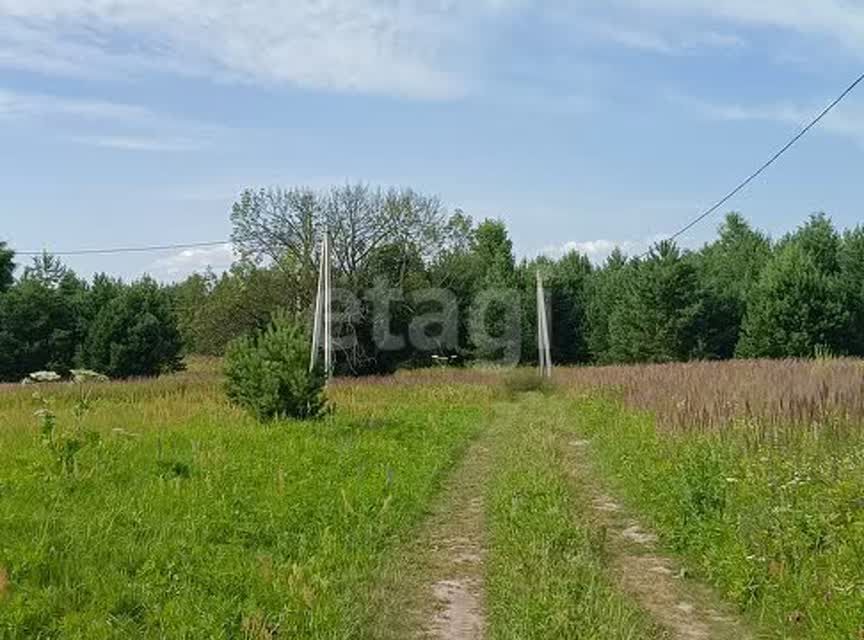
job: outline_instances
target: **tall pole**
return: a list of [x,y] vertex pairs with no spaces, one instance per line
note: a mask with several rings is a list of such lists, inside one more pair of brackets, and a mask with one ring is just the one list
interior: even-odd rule
[[325,374],[328,382],[332,376],[333,371],[332,360],[333,349],[332,330],[332,299],[329,233],[325,230],[324,241],[323,257],[324,279],[324,346],[325,350],[324,359]]
[[312,346],[310,360],[310,372],[317,365],[323,337],[324,361],[324,370],[326,379],[330,381],[333,371],[332,357],[333,351],[332,324],[332,298],[329,238],[326,230],[323,239],[320,260],[318,283],[313,324]]
[[546,301],[542,278],[538,269],[536,273],[537,291],[537,322],[538,338],[539,372],[542,377],[552,378],[552,366]]
[[313,321],[312,346],[310,360],[310,372],[314,369],[317,364],[321,345],[322,321],[324,278],[324,263],[323,245],[320,259],[318,279]]

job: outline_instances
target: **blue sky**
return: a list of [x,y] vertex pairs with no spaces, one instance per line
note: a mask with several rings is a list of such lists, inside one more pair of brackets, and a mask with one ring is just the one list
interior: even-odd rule
[[[616,243],[634,251],[676,229],[751,172],[864,69],[864,2],[833,0],[612,0],[608,2],[503,0],[245,0],[0,0],[0,237],[19,250],[53,250],[206,241],[228,238],[230,205],[240,189],[249,186],[325,186],[352,181],[416,187],[476,216],[507,220],[520,256],[578,248],[598,259]],[[827,211],[841,227],[861,221],[861,174],[864,157],[864,89],[850,97],[820,128],[729,206],[777,237],[817,210]],[[219,269],[231,261],[229,247],[152,254],[69,258],[66,262],[85,275],[102,270],[132,278],[146,272],[170,280],[210,264]],[[695,247],[713,235],[719,216],[692,231],[683,242]]]

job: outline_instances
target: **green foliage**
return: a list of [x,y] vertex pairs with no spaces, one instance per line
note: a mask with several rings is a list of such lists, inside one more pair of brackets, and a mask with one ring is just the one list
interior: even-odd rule
[[44,251],[41,255],[34,257],[31,265],[25,268],[22,277],[23,280],[34,280],[43,285],[49,287],[57,287],[70,273],[69,269],[65,266],[59,258]]
[[705,307],[699,327],[700,339],[703,343],[703,356],[714,359],[727,359],[733,357],[740,337],[741,328],[750,293],[771,256],[771,245],[769,239],[761,233],[752,229],[742,216],[732,212],[720,227],[718,240],[706,246],[695,258],[694,262],[699,274]]
[[551,348],[553,361],[569,364],[586,362],[589,358],[586,334],[588,329],[587,310],[588,295],[586,289],[594,272],[590,260],[573,250],[556,262],[550,278],[544,284],[550,298],[550,322]]
[[264,268],[242,262],[234,265],[230,270],[218,277],[211,272],[194,275],[171,289],[185,348],[188,352],[204,355],[223,355],[229,343],[234,339],[266,327],[275,311],[286,304],[292,291],[297,291],[292,286],[292,278],[279,267]]
[[830,218],[821,213],[812,215],[807,223],[798,228],[795,233],[787,235],[778,245],[778,250],[781,251],[793,244],[799,246],[812,260],[817,269],[822,273],[829,275],[834,275],[838,272],[842,241],[841,237],[834,228]]
[[594,361],[603,364],[615,361],[611,348],[610,337],[610,323],[613,312],[623,303],[626,280],[631,274],[626,257],[617,247],[606,261],[602,268],[595,271],[586,285],[586,340],[588,349]]
[[8,249],[5,242],[0,241],[0,294],[9,289],[14,281],[14,272],[16,266],[14,262],[14,252]]
[[549,379],[541,376],[539,372],[532,368],[517,368],[504,374],[500,387],[498,395],[503,399],[510,401],[516,401],[521,394],[534,392],[544,394],[551,394],[554,390],[554,385]]
[[594,271],[590,259],[572,250],[557,261],[544,257],[522,262],[517,269],[517,278],[522,300],[522,362],[535,362],[539,360],[537,343],[536,272],[540,272],[543,278],[549,312],[551,353],[553,361],[560,364],[586,363],[590,358],[587,336],[589,327],[587,313],[589,301],[589,288]]
[[592,519],[588,506],[575,497],[570,485],[569,461],[564,458],[554,430],[546,420],[548,403],[544,401],[498,409],[496,419],[493,470],[488,489],[489,550],[486,573],[490,618],[490,637],[502,640],[537,640],[573,638],[598,638],[617,640],[663,638],[663,633],[617,591],[607,576],[603,535],[589,524]]
[[517,340],[516,351],[521,350],[521,333],[514,335],[514,329],[520,329],[514,322],[514,313],[521,313],[521,303],[516,288],[516,274],[512,243],[504,223],[498,220],[485,220],[476,228],[471,255],[478,267],[480,278],[475,290],[475,295],[469,317],[469,331],[475,358],[482,361],[500,361],[513,349],[513,345],[501,346],[513,340]]
[[473,254],[483,270],[482,285],[486,287],[497,287],[508,286],[512,284],[515,270],[515,260],[513,254],[513,245],[508,233],[506,226],[502,221],[487,219],[478,226],[474,234]]
[[0,381],[16,381],[34,371],[51,370],[65,375],[73,366],[76,350],[81,338],[77,314],[76,299],[80,291],[76,282],[66,279],[61,287],[51,287],[37,280],[29,279],[16,284],[4,294],[0,295]]
[[620,301],[612,311],[609,321],[609,354],[613,360],[621,362],[666,362],[687,360],[696,355],[699,342],[697,327],[703,306],[699,294],[699,285],[695,269],[684,257],[673,243],[661,243],[645,260],[631,266]]
[[[327,224],[332,242],[334,287],[355,296],[348,306],[336,299],[337,324],[333,330],[349,344],[334,355],[337,375],[383,374],[430,364],[433,355],[483,361],[531,363],[537,361],[535,271],[542,271],[550,313],[551,353],[556,364],[662,362],[742,356],[813,356],[817,349],[840,355],[864,355],[864,232],[860,229],[839,234],[828,217],[820,213],[775,244],[734,212],[720,226],[718,239],[695,252],[680,251],[672,244],[660,244],[645,258],[629,259],[618,249],[599,267],[574,251],[556,259],[541,257],[516,265],[512,241],[503,222],[489,219],[477,225],[460,209],[447,216],[437,199],[408,190],[381,190],[358,184],[319,193],[305,189],[244,191],[233,210],[234,240],[241,259],[221,276],[208,271],[167,287],[185,353],[222,356],[231,340],[265,328],[278,308],[297,314],[309,313],[314,299],[322,228]],[[111,355],[87,341],[101,313],[128,287],[101,274],[88,285],[48,253],[36,258],[13,284],[12,252],[0,246],[0,380],[17,380],[35,369],[57,369],[62,373],[74,366],[96,367],[96,361],[110,364]],[[446,312],[458,330],[429,336],[422,348],[410,342],[413,320]],[[119,368],[137,372],[161,370],[148,362],[130,363],[145,351],[134,345]],[[449,301],[444,306],[424,295],[434,288],[446,290]],[[377,303],[396,292],[383,316]]]
[[123,289],[121,293],[107,303],[98,314],[89,330],[84,350],[84,360],[87,367],[114,378],[126,378],[140,376],[152,376],[179,370],[182,366],[181,354],[182,344],[170,296],[152,280],[145,279]]
[[715,434],[691,430],[683,434],[664,433],[649,415],[633,413],[608,400],[594,398],[568,408],[568,413],[577,417],[581,432],[591,438],[591,448],[614,487],[627,498],[626,502],[644,514],[665,543],[683,555],[698,577],[706,578],[773,633],[764,637],[843,640],[861,635],[861,592],[857,587],[864,572],[864,512],[860,498],[864,490],[864,461],[860,429],[834,430],[831,425],[789,425],[769,430],[750,422],[731,425]]
[[[227,406],[217,385],[182,373],[178,379],[127,382],[99,390],[100,399],[86,416],[86,426],[101,437],[100,445],[84,447],[76,454],[77,473],[39,473],[47,451],[33,435],[33,404],[28,391],[13,390],[0,393],[0,567],[7,579],[0,604],[0,638],[11,640],[47,639],[204,638],[219,640],[261,638],[278,629],[278,636],[295,640],[369,637],[365,627],[380,569],[426,515],[446,473],[459,460],[483,419],[476,392],[441,385],[411,393],[410,402],[405,402],[405,389],[376,384],[350,392],[351,412],[336,415],[319,429],[257,429],[251,419]],[[72,424],[76,389],[58,388],[52,408],[59,425]]]
[[751,293],[738,354],[743,357],[813,357],[820,346],[842,354],[845,350],[844,339],[847,335],[850,315],[838,277],[821,270],[813,253],[797,242],[790,242],[770,261]]
[[229,346],[225,361],[226,388],[229,399],[234,403],[246,409],[261,422],[290,417],[302,419],[316,418],[324,412],[326,403],[324,396],[325,376],[320,368],[309,370],[310,341],[306,332],[300,325],[286,314],[282,313],[275,316],[270,326],[255,336],[240,338]]
[[74,404],[72,412],[74,419],[72,426],[60,425],[56,414],[53,410],[53,400],[38,393],[34,396],[40,407],[35,414],[39,421],[39,432],[42,445],[49,451],[52,457],[55,469],[64,474],[75,474],[78,470],[77,459],[82,450],[99,442],[99,435],[86,429],[84,425],[84,420],[92,407],[91,399],[87,392],[82,392]]
[[846,342],[849,353],[858,356],[864,356],[864,227],[859,227],[847,232],[844,236],[839,259],[840,267],[840,278],[850,315],[849,334]]

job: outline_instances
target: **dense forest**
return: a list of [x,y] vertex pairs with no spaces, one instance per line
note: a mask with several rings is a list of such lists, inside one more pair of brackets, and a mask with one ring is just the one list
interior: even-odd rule
[[[332,241],[334,285],[351,294],[341,301],[339,334],[352,336],[351,347],[338,353],[339,372],[359,375],[389,372],[401,367],[429,365],[435,356],[464,362],[500,359],[500,343],[488,344],[481,336],[506,332],[517,321],[518,344],[508,346],[526,363],[536,359],[535,272],[542,272],[549,298],[553,360],[559,364],[661,362],[702,359],[810,357],[821,355],[864,355],[864,227],[840,232],[824,214],[815,214],[793,232],[775,241],[752,227],[740,214],[728,214],[715,240],[696,251],[684,251],[671,242],[661,242],[643,256],[629,257],[617,250],[600,266],[574,251],[562,257],[517,261],[506,226],[498,220],[473,221],[464,211],[447,211],[437,199],[408,190],[382,190],[350,185],[321,193],[305,189],[244,191],[231,212],[234,246],[240,257],[226,274],[200,273],[168,286],[146,278],[129,284],[103,274],[85,281],[49,254],[17,267],[14,252],[0,242],[0,380],[13,381],[40,369],[64,373],[79,366],[117,377],[152,375],[179,369],[184,353],[221,355],[231,340],[265,325],[279,308],[310,319],[318,275],[318,247],[325,227]],[[429,298],[428,291],[448,291],[444,310],[455,318],[452,335],[407,340],[415,316],[433,311],[442,313],[440,296]],[[497,292],[489,314],[477,318],[476,303],[491,291]],[[386,328],[374,310],[377,293],[387,292]]]

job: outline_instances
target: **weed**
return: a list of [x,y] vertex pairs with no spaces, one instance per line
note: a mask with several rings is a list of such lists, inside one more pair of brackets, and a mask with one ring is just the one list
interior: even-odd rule
[[84,428],[84,419],[93,406],[88,395],[79,397],[74,404],[72,412],[74,419],[72,427],[64,429],[59,426],[57,415],[52,409],[53,400],[38,393],[33,395],[40,407],[35,413],[39,421],[41,441],[42,445],[50,452],[56,467],[65,475],[74,475],[77,470],[77,457],[84,448],[99,441],[99,436]]
[[536,370],[527,368],[518,368],[503,374],[497,390],[497,395],[501,400],[514,401],[522,394],[534,392],[544,394],[549,394],[553,392],[554,388],[552,382],[539,374]]

